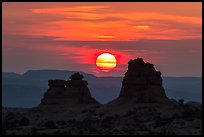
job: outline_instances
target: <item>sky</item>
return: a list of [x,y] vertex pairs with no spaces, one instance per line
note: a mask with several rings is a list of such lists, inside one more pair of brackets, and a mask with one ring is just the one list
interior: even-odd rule
[[[202,76],[202,2],[109,2],[3,2],[2,7],[2,72],[15,72],[21,74],[29,70],[48,69],[68,70],[81,71],[99,76],[123,76],[127,69],[127,64],[130,59],[141,57],[146,61],[154,64],[155,68],[161,72],[163,76]],[[96,65],[96,57],[105,52],[113,54],[117,60],[117,65],[111,72],[102,72]]]

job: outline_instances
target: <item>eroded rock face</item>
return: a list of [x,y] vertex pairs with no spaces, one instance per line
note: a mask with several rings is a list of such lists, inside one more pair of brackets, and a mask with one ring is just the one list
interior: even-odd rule
[[119,98],[117,99],[133,99],[138,103],[149,103],[164,102],[168,100],[167,98],[163,87],[162,84],[161,72],[160,71],[156,71],[153,64],[149,63],[150,62],[145,63],[142,58],[136,58],[138,59],[130,60],[128,63],[128,69],[126,73],[125,72],[125,77],[123,78],[122,87]]
[[86,86],[88,85],[87,81],[83,80],[83,75],[79,74],[80,73],[75,73],[69,78],[72,79],[67,81],[63,80],[49,80],[48,83],[49,88],[46,93],[45,93],[40,105],[44,105],[61,104],[92,104],[99,103],[93,98],[92,98],[88,87]]

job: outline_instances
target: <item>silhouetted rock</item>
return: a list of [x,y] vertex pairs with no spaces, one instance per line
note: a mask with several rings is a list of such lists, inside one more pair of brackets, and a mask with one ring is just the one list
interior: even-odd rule
[[86,87],[88,85],[87,81],[83,80],[81,79],[83,79],[83,75],[80,74],[80,73],[76,73],[70,76],[71,81],[70,79],[70,81],[66,81],[66,86],[69,87],[69,86],[74,87],[82,86]]
[[71,80],[80,80],[84,78],[83,75],[82,75],[78,72],[76,73],[75,73],[72,75],[70,77]]
[[137,103],[159,103],[168,101],[163,87],[162,84],[161,72],[160,71],[156,71],[153,64],[149,63],[150,62],[145,63],[142,58],[136,58],[138,59],[130,60],[128,63],[128,69],[126,73],[125,72],[125,77],[123,78],[122,87],[118,100],[125,99],[135,99],[133,100]]
[[48,86],[53,87],[65,87],[65,80],[49,80],[48,82]]
[[93,98],[92,98],[88,87],[86,86],[88,85],[87,81],[83,80],[83,75],[79,74],[80,73],[76,73],[69,77],[72,79],[67,81],[63,80],[49,80],[48,82],[49,88],[45,94],[44,93],[44,97],[41,102],[41,105],[61,104],[97,104],[98,102]]

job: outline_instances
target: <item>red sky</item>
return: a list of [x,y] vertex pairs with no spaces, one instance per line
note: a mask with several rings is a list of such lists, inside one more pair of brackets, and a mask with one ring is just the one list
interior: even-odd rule
[[[170,76],[201,76],[202,72],[202,50],[202,4],[197,2],[193,3],[188,2],[184,3],[174,2],[176,3],[160,2],[149,3],[147,2],[116,2],[75,2],[57,3],[31,2],[27,3],[3,2],[3,19],[2,23],[3,33],[2,39],[3,61],[3,71],[7,72],[12,71],[18,73],[23,73],[30,69],[48,69],[79,70],[99,76],[123,76],[127,68],[127,62],[131,59],[142,57],[146,61],[153,63],[157,69],[161,71],[163,75]],[[98,55],[104,52],[110,52],[116,56],[118,64],[114,70],[108,73],[101,72],[95,65],[95,60]]]

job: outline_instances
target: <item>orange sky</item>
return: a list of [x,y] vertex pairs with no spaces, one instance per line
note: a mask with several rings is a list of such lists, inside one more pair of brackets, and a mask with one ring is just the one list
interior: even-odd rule
[[[157,39],[188,39],[201,38],[201,30],[200,30],[202,23],[201,12],[201,3],[155,3],[142,3],[138,2],[116,3],[91,3],[87,2],[81,3],[73,3],[68,3],[3,3],[3,18],[9,21],[3,26],[10,26],[7,31],[20,34],[27,34],[41,36],[50,36],[59,37],[56,39],[71,40],[86,40],[90,41],[101,40],[112,40],[116,41],[120,40],[124,40]],[[19,24],[14,21],[29,21],[25,24]]]
[[[50,3],[46,2],[21,2],[17,3],[13,2],[3,2],[2,32],[3,38],[3,71],[13,71],[21,73],[29,69],[37,69],[46,68],[79,70],[83,67],[87,72],[102,76],[104,75],[94,65],[96,56],[103,52],[110,52],[117,56],[119,64],[115,71],[107,75],[121,76],[126,69],[126,65],[129,59],[135,58],[139,56],[148,61],[158,64],[159,68],[163,69],[165,75],[201,75],[201,57],[202,21],[202,4],[198,2],[170,2],[116,2],[68,2],[64,3],[60,2]],[[184,62],[186,58],[194,58],[197,62],[195,68],[191,68],[185,72],[176,70],[172,72],[164,67],[170,68],[175,64],[175,68],[179,66],[179,62]],[[35,60],[44,55],[53,57],[44,57],[44,61],[35,62],[32,64],[29,62]],[[171,48],[173,54],[166,53],[172,42],[177,46]],[[165,65],[166,55],[168,61],[172,63],[171,66]],[[140,48],[131,45],[131,42],[135,42]],[[125,41],[125,44],[118,44],[117,41]],[[15,62],[22,62],[17,67]],[[182,53],[188,53],[188,56],[180,54]],[[52,58],[53,62],[48,61]],[[69,65],[65,63],[69,61]],[[151,46],[146,47],[147,44]],[[94,42],[98,42],[96,45]],[[33,51],[33,53],[28,52]]]

